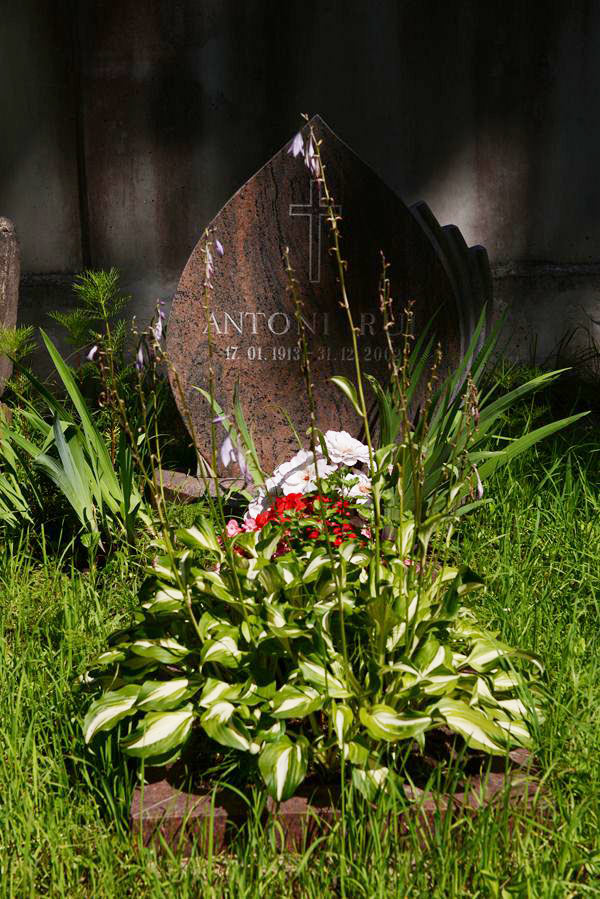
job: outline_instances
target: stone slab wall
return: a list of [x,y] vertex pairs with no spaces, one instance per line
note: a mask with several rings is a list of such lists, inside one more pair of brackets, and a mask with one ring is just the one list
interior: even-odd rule
[[[536,345],[541,356],[548,355],[567,329],[581,323],[595,335],[600,314],[600,180],[595,173],[600,152],[600,54],[600,5],[588,2],[526,4],[519,0],[485,4],[464,0],[446,5],[433,0],[318,0],[202,0],[89,0],[84,4],[22,0],[5,14],[0,39],[0,90],[0,210],[14,219],[22,239],[24,272],[40,276],[72,271],[84,264],[120,266],[135,297],[138,316],[144,319],[158,296],[168,298],[200,232],[233,193],[295,132],[300,111],[317,112],[409,203],[424,198],[441,223],[456,222],[468,243],[484,243],[495,268],[498,296],[514,313],[522,347]],[[34,302],[24,285],[23,316]]]

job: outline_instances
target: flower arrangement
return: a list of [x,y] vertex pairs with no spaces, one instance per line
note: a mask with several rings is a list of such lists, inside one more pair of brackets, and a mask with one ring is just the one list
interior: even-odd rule
[[285,526],[282,540],[276,551],[279,555],[302,541],[323,541],[329,538],[333,546],[338,547],[346,540],[357,540],[361,546],[371,534],[371,482],[369,477],[358,465],[368,465],[368,451],[366,446],[346,432],[329,430],[324,434],[325,456],[319,447],[315,453],[301,449],[293,458],[277,467],[251,502],[241,524],[233,518],[226,523],[225,535],[232,538],[243,532],[261,531],[270,521]]

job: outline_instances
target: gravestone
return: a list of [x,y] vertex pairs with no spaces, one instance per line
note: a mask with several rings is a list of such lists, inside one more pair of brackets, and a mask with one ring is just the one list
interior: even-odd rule
[[[9,219],[0,217],[0,326],[11,327],[16,327],[20,270],[20,259],[19,248],[13,224]],[[0,395],[2,394],[6,381],[12,373],[12,364],[6,357],[0,356]]]
[[[335,374],[355,379],[354,353],[346,314],[339,304],[338,268],[333,255],[322,187],[312,177],[301,156],[293,157],[288,143],[231,198],[209,225],[223,248],[222,258],[215,253],[207,313],[203,298],[206,261],[201,240],[193,250],[173,298],[166,345],[183,393],[172,375],[171,383],[184,418],[190,415],[200,451],[210,460],[210,406],[194,387],[208,388],[210,329],[216,401],[230,413],[236,387],[264,469],[268,471],[298,450],[288,417],[302,436],[309,425],[309,412],[299,355],[298,330],[282,257],[286,245],[299,287],[316,401],[317,423],[321,429],[344,429],[359,436],[361,423],[349,403],[329,380]],[[364,371],[388,382],[388,352],[379,312],[378,291],[382,251],[390,265],[388,273],[397,314],[413,299],[416,334],[435,316],[435,331],[442,344],[446,366],[457,364],[466,347],[483,303],[491,299],[491,279],[485,249],[467,247],[457,228],[441,228],[425,203],[409,209],[317,116],[310,121],[320,144],[328,185],[341,219],[342,253],[348,264],[346,275],[349,300],[359,339],[359,356]],[[305,143],[309,138],[308,124],[302,131]]]

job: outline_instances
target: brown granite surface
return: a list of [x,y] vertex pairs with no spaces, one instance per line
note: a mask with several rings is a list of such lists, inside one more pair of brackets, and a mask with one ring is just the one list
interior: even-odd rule
[[[301,435],[308,427],[308,411],[297,346],[297,327],[281,255],[287,245],[299,283],[307,329],[319,427],[360,432],[357,416],[328,378],[339,373],[354,379],[354,365],[349,326],[340,305],[336,263],[329,251],[330,240],[320,188],[311,178],[301,158],[290,155],[287,144],[239,190],[209,225],[224,247],[224,257],[216,257],[208,310],[213,338],[216,401],[229,412],[237,382],[244,411],[264,467],[269,471],[298,448],[286,417],[287,413]],[[457,361],[463,351],[481,301],[489,298],[487,256],[482,248],[468,248],[438,225],[425,203],[412,211],[317,117],[312,120],[317,135],[323,139],[322,150],[329,186],[341,215],[343,253],[348,262],[347,280],[351,309],[359,332],[359,353],[364,370],[387,382],[386,347],[379,318],[377,294],[382,250],[390,264],[391,289],[398,309],[414,299],[417,333],[436,312],[436,328],[449,366]],[[167,349],[180,378],[201,451],[209,456],[209,407],[194,386],[208,388],[207,317],[203,307],[204,255],[198,242],[181,277],[170,312]]]

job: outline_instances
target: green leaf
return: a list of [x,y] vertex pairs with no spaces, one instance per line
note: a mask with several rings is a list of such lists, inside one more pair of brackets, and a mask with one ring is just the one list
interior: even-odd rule
[[288,718],[299,718],[308,715],[323,706],[324,698],[312,687],[304,685],[297,687],[286,685],[277,692],[271,704],[272,708],[270,713],[275,719]]
[[158,662],[167,663],[176,663],[190,653],[190,650],[178,643],[175,639],[166,637],[154,640],[144,639],[139,639],[133,642],[130,647],[131,651],[137,655]]
[[499,659],[512,654],[511,648],[495,640],[489,639],[477,639],[469,655],[465,661],[460,667],[471,668],[478,672],[484,671],[491,665]]
[[359,716],[363,725],[371,736],[378,740],[385,740],[389,742],[416,737],[425,732],[431,724],[432,719],[428,716],[406,710],[401,713],[384,704],[377,704],[369,710],[362,706],[359,712]]
[[110,730],[119,721],[126,717],[135,713],[135,704],[141,688],[137,685],[127,685],[116,691],[108,692],[91,704],[83,723],[84,742],[89,743],[97,732]]
[[183,699],[188,697],[190,693],[190,681],[186,678],[175,678],[167,681],[144,681],[137,702],[137,707],[146,711],[165,711],[176,707]]
[[443,698],[432,708],[438,711],[452,730],[462,736],[469,747],[482,750],[492,754],[503,754],[507,747],[507,739],[501,728],[481,711],[468,706],[465,702]]
[[363,416],[363,411],[360,405],[354,385],[346,378],[342,376],[335,376],[329,379],[337,386],[350,402],[357,414],[362,418]]
[[[344,743],[344,758],[348,760],[353,764],[364,768],[368,764],[370,757],[370,753],[368,747],[358,740],[355,740]],[[366,738],[364,736],[359,739],[365,741]]]
[[251,742],[250,735],[246,727],[235,715],[235,706],[227,701],[218,701],[209,707],[200,718],[200,722],[207,735],[222,745],[244,751],[250,750]]
[[234,638],[228,635],[208,639],[203,648],[201,656],[202,665],[208,662],[217,662],[228,667],[237,667],[238,661],[242,655]]
[[370,802],[374,800],[380,792],[385,789],[389,771],[387,767],[382,766],[364,769],[353,767],[352,772],[352,782],[354,787]]
[[219,701],[226,700],[237,699],[241,694],[243,687],[238,684],[230,684],[214,678],[207,678],[199,700],[199,705],[207,708]]
[[177,531],[177,538],[186,545],[190,546],[197,549],[198,548],[217,553],[222,556],[223,551],[220,545],[214,528],[211,522],[207,518],[202,518],[195,526],[187,529],[181,529]]
[[346,704],[333,704],[330,715],[333,720],[333,726],[340,746],[344,745],[347,741],[346,736],[354,720],[354,716],[351,709]]
[[325,689],[327,696],[334,698],[348,698],[352,695],[349,689],[340,679],[336,677],[317,660],[306,657],[307,658],[299,657],[298,664],[300,669],[305,679],[310,682]]
[[274,742],[266,743],[260,754],[258,762],[259,769],[270,794],[277,802],[284,801],[291,797],[305,776],[308,763],[309,745],[307,739],[299,736],[295,744],[286,734]]
[[125,752],[129,755],[141,758],[148,758],[172,752],[182,746],[190,732],[194,716],[192,704],[187,704],[184,708],[176,711],[156,712],[150,712],[142,720],[139,725],[121,744]]
[[551,423],[536,429],[511,442],[506,448],[494,454],[494,456],[479,466],[479,475],[482,480],[488,478],[499,468],[527,450],[540,441],[573,423],[589,413],[583,412]]
[[121,490],[103,437],[94,422],[70,369],[64,361],[45,332],[40,328],[41,336],[81,421],[89,449],[93,455],[92,463],[98,466],[97,480],[102,479],[107,490],[115,499],[120,496]]
[[328,555],[325,550],[319,549],[312,554],[308,563],[305,567],[302,574],[302,580],[304,583],[308,583],[315,579],[319,571],[325,566],[330,565],[330,560]]

